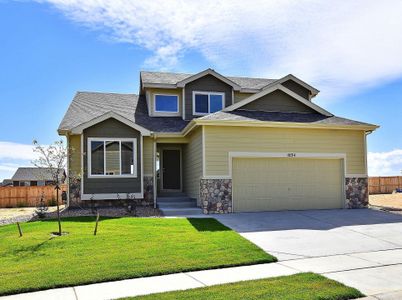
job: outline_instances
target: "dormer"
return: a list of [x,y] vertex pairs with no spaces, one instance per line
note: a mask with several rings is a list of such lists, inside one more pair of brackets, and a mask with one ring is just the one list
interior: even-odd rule
[[196,74],[156,72],[141,72],[140,77],[140,94],[146,98],[149,116],[156,117],[180,117],[184,120],[189,120],[223,110],[260,92],[273,86],[280,84],[288,90],[309,102],[319,91],[296,77],[290,74],[277,80],[262,78],[232,77],[227,77],[220,74],[212,69],[207,69]]

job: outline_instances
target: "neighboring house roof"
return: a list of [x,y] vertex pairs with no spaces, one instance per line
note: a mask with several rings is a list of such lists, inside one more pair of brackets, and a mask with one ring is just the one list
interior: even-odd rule
[[274,112],[252,111],[238,109],[238,110],[229,112],[221,111],[201,117],[197,120],[222,121],[254,121],[277,122],[286,122],[297,123],[331,125],[349,126],[354,125],[368,126],[370,127],[375,125],[334,116],[327,116],[317,113],[294,113]]
[[8,186],[13,184],[13,181],[10,179],[4,179],[0,185],[1,186]]
[[[173,88],[177,84],[198,74],[180,73],[156,72],[141,71],[141,80],[144,87],[156,86],[161,85],[171,85]],[[260,90],[269,84],[275,81],[275,79],[258,78],[240,77],[224,76],[228,79],[237,85],[244,90]]]
[[90,124],[94,121],[110,117],[123,118],[129,122],[136,124],[149,131],[164,132],[179,132],[189,123],[180,117],[149,117],[145,99],[134,94],[103,93],[95,92],[77,92],[64,117],[58,129],[59,133],[72,130],[75,128],[81,129],[82,124]]
[[[52,174],[51,172],[52,168],[47,168],[27,167],[19,167],[11,179],[13,181],[49,181],[53,180]],[[63,169],[59,169],[59,175],[61,179],[65,174],[65,170]]]

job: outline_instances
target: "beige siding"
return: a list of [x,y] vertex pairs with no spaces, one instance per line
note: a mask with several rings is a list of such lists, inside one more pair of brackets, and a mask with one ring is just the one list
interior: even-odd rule
[[152,175],[153,173],[152,169],[153,159],[153,139],[149,137],[144,137],[143,140],[143,167],[144,175]]
[[253,93],[248,93],[234,92],[234,103],[236,103],[249,97],[253,95]]
[[188,196],[192,198],[196,198],[198,205],[200,205],[199,201],[200,179],[202,175],[202,129],[200,128],[190,135],[190,140],[189,144],[185,144],[183,147],[183,190]]
[[241,107],[240,109],[273,112],[271,111],[279,112],[294,112],[311,113],[315,113],[316,111],[297,100],[280,90],[277,90],[264,96]]
[[343,208],[343,160],[339,159],[305,159],[283,158],[233,158],[233,209],[237,212],[289,210],[324,209]]
[[69,137],[68,135],[70,152],[69,165],[69,169],[70,175],[76,175],[81,174],[81,135],[70,135]]
[[[181,116],[182,114],[182,89],[163,89],[147,88],[146,91],[146,97],[150,116],[155,116],[168,115],[173,116]],[[179,98],[179,113],[174,114],[168,114],[164,113],[164,114],[154,112],[154,95],[157,95],[156,94],[177,95]]]
[[346,173],[351,174],[366,174],[365,160],[364,131],[344,130],[312,129],[270,128],[236,127],[227,127],[205,126],[205,138],[206,176],[213,176],[220,175],[225,176],[230,175],[228,168],[228,152],[232,151],[249,152],[295,152],[318,153],[346,153]]

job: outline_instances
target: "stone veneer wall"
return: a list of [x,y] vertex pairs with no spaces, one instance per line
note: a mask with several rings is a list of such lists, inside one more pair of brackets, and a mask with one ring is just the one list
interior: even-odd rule
[[345,185],[346,203],[345,208],[364,208],[368,206],[368,178],[366,177],[359,178],[355,177],[345,177]]
[[[111,207],[113,206],[118,207],[122,207],[127,206],[128,200],[125,196],[120,199],[112,200],[93,200],[95,201],[87,200],[81,200],[80,196],[80,192],[81,188],[80,180],[75,180],[74,182],[70,182],[70,207],[75,208],[85,208],[93,206],[96,207]],[[144,197],[140,204],[143,206],[153,205],[153,176],[144,176],[143,180],[144,190]]]
[[232,179],[200,179],[200,200],[204,215],[205,214],[221,213],[219,214],[227,213],[232,213]]

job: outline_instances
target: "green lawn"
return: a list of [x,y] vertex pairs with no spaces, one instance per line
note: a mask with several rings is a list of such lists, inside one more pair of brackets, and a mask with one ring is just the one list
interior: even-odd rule
[[212,218],[200,219],[128,218],[101,219],[97,236],[93,236],[94,218],[88,217],[68,218],[63,220],[63,230],[70,234],[59,237],[51,237],[50,233],[57,230],[57,221],[42,221],[22,224],[23,237],[19,237],[16,225],[0,226],[0,295],[58,287],[171,273],[239,265],[255,264],[276,261],[275,257],[269,255],[253,244]]
[[139,299],[148,300],[152,299],[165,300],[181,299],[214,300],[222,299],[241,300],[264,299],[287,300],[342,300],[359,298],[365,296],[357,290],[346,286],[338,282],[326,278],[320,275],[312,273],[302,273],[300,274],[292,275],[259,280],[246,281],[229,284],[219,285],[182,291],[177,291],[130,298],[125,299]]

